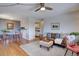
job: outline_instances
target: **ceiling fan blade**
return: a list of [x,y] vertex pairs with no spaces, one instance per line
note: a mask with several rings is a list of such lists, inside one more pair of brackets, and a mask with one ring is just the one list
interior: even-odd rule
[[34,11],[36,12],[40,10],[41,9],[39,8]]
[[44,7],[48,10],[53,10],[53,8],[49,7]]

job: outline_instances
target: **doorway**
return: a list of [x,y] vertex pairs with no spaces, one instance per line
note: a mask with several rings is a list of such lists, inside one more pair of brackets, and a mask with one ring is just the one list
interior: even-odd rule
[[35,38],[40,38],[40,36],[43,36],[43,32],[44,24],[44,20],[39,20],[35,22]]

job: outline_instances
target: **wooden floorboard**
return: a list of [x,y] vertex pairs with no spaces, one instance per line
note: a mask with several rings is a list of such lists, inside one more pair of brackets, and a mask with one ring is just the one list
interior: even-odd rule
[[[0,56],[28,56],[28,53],[24,52],[19,46],[23,44],[25,44],[29,43],[25,40],[20,40],[21,41],[18,40],[13,42],[9,42],[9,44],[5,47],[4,48],[3,43],[4,42],[0,41]],[[22,42],[24,41],[24,43]]]

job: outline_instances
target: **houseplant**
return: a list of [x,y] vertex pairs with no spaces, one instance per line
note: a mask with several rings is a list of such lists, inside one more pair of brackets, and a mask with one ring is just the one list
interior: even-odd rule
[[10,31],[6,29],[2,29],[4,30],[1,30],[1,32],[5,33]]
[[79,32],[71,32],[70,35],[73,35],[78,36],[79,34]]

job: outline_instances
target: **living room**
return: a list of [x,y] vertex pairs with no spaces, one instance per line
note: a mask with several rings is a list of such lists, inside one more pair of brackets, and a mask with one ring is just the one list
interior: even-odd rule
[[[21,39],[20,42],[16,37],[17,36],[13,34],[15,33],[13,33],[10,35],[8,36],[10,37],[9,40],[5,40],[3,36],[3,38],[2,42],[0,44],[5,47],[4,52],[7,47],[9,50],[9,47],[12,49],[12,46],[16,47],[16,44],[19,45],[20,48],[17,48],[21,51],[20,52],[23,51],[22,53],[25,55],[34,56],[64,56],[66,50],[66,46],[64,49],[61,44],[62,43],[61,39],[62,39],[67,35],[71,35],[69,34],[75,32],[79,32],[79,27],[78,29],[79,21],[79,16],[78,18],[79,12],[79,4],[77,3],[49,3],[28,3],[30,4],[24,3],[6,3],[8,4],[2,3],[4,4],[0,4],[0,28],[2,32],[3,30],[3,35],[6,34],[4,33],[9,31],[6,29],[10,29],[12,30],[16,29],[22,32],[19,32],[21,36],[22,37],[18,37],[18,34],[17,37]],[[42,41],[45,39],[49,39],[47,38],[52,39],[52,38],[54,39],[58,39],[59,37],[59,40],[54,40],[53,43]],[[46,10],[40,10],[42,9],[37,10],[41,5],[41,7],[42,8],[42,7],[46,7]],[[67,55],[70,56],[71,56],[73,51],[69,51]],[[60,44],[54,46],[54,41],[58,43]],[[0,55],[7,55],[6,51],[4,54],[0,53]],[[19,52],[17,52],[16,54],[12,54],[15,55],[19,55]],[[6,21],[9,21],[7,22],[6,23],[5,25],[5,20]],[[45,46],[43,47],[39,46],[41,45]],[[16,26],[15,25],[14,27],[15,23],[17,23]],[[73,55],[76,55],[77,53],[76,54],[74,53]],[[16,35],[18,33],[15,32]],[[74,36],[72,36],[73,38],[74,40]],[[78,49],[78,53],[79,55],[79,51]],[[11,47],[9,46],[8,45],[11,45]],[[6,48],[5,45],[7,45]],[[1,52],[3,50],[2,48]],[[15,45],[13,44],[16,43]],[[49,47],[52,46],[51,48]],[[2,23],[1,21],[2,19]],[[48,37],[47,35],[48,33]],[[57,50],[57,54],[56,52]],[[11,51],[10,53],[12,53]],[[2,24],[4,25],[1,25]],[[4,29],[1,29],[2,28]],[[52,34],[53,33],[55,34]],[[56,36],[57,35],[59,36]],[[2,36],[1,37],[2,39]],[[41,36],[43,37],[40,37]],[[61,36],[63,37],[60,37]],[[14,39],[15,38],[15,41]]]

